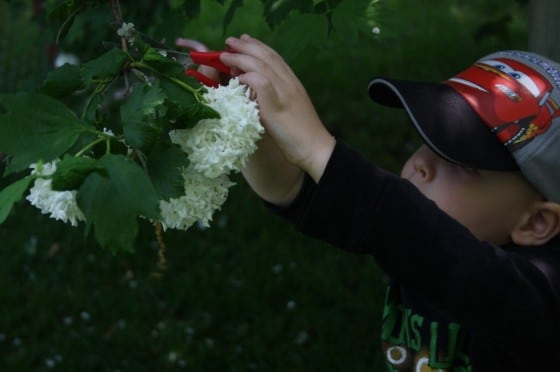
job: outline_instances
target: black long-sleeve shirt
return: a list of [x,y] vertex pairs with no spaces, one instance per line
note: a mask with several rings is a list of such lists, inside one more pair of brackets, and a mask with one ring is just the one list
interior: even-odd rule
[[383,350],[389,370],[415,371],[428,364],[431,368],[458,371],[532,371],[543,366],[554,366],[553,370],[560,370],[560,246],[558,237],[545,246],[533,247],[520,247],[512,244],[500,247],[478,240],[464,227],[440,209],[409,182],[379,168],[358,153],[339,141],[318,184],[307,178],[297,199],[287,208],[273,208],[278,213],[293,222],[300,231],[348,251],[371,255],[390,279],[382,323]]

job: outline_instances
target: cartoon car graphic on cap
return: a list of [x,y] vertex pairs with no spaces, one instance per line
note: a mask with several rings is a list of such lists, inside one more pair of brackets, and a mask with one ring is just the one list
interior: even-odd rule
[[559,106],[551,97],[553,88],[549,81],[533,68],[508,58],[496,58],[479,61],[468,69],[445,82],[450,85],[465,98],[503,144],[512,149],[518,148],[540,134],[546,131],[555,117],[560,116]]

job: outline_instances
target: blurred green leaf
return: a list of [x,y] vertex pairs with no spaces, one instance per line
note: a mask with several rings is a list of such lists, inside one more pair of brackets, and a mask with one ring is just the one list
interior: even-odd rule
[[130,60],[129,56],[119,48],[113,48],[104,54],[86,63],[81,66],[82,79],[86,82],[89,82],[93,80],[110,80],[117,76],[122,70],[126,62]]
[[314,1],[310,0],[264,0],[264,16],[268,23],[273,27],[281,23],[293,12],[298,11],[301,13],[306,13],[314,11]]
[[237,9],[243,5],[243,0],[232,0],[232,1],[229,6],[225,15],[224,14],[223,27],[223,33],[225,34],[227,27],[231,22],[234,16]]
[[65,64],[64,65],[50,72],[41,87],[41,92],[55,98],[62,98],[74,92],[79,89],[84,87],[81,77],[80,67],[75,65]]
[[68,108],[60,102],[45,95],[34,93],[20,93],[18,94],[8,94],[0,95],[0,109],[5,110],[0,115],[0,151],[6,153],[12,157],[7,171],[19,171],[39,160],[49,161],[58,157],[73,145],[81,133],[85,132],[87,128],[81,120]]
[[358,39],[360,28],[365,25],[361,20],[365,19],[366,10],[370,2],[362,0],[354,0],[352,1],[343,1],[333,10],[331,18],[335,33],[343,40],[348,43],[355,43]]
[[159,217],[158,197],[157,193],[145,172],[136,163],[122,155],[105,155],[98,161],[107,169],[107,174],[103,175],[98,172],[90,173],[79,189],[77,198],[78,204],[86,217],[86,233],[93,227],[95,237],[101,246],[113,252],[125,251],[133,252],[135,239],[138,233],[138,217],[142,216],[149,219],[155,219]]
[[6,187],[0,191],[0,224],[5,221],[9,214],[14,204],[21,200],[26,190],[28,189],[29,185],[35,178],[30,176],[22,178]]
[[163,128],[157,123],[157,112],[158,108],[164,108],[163,104],[166,97],[164,92],[156,85],[150,85],[137,83],[133,87],[132,92],[127,99],[125,103],[121,106],[120,113],[124,133],[127,143],[134,148],[138,148],[145,149],[151,146],[163,132]]
[[288,62],[294,60],[298,55],[304,51],[309,52],[306,48],[310,46],[322,46],[327,43],[328,31],[328,22],[326,16],[321,14],[302,14],[298,12],[292,12],[277,28],[271,44],[276,45],[278,51]]
[[98,171],[104,171],[104,167],[94,158],[79,156],[66,155],[56,164],[56,172],[53,174],[51,186],[53,190],[61,191],[68,190],[74,190],[78,189],[84,180],[91,172]]

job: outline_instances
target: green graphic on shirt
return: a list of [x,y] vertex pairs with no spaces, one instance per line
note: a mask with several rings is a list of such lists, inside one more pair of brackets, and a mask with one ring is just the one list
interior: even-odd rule
[[439,322],[428,319],[413,310],[402,305],[398,297],[388,288],[383,315],[381,335],[384,353],[389,371],[427,371],[436,370],[471,371],[469,358],[465,355],[465,333],[459,324],[454,322]]

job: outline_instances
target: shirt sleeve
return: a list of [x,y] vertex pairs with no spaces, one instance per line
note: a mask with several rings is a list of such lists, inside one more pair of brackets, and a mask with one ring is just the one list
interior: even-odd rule
[[[409,182],[376,166],[354,150],[339,141],[318,184],[307,178],[300,194],[289,208],[274,208],[276,212],[294,223],[298,230],[348,251],[372,255],[385,273],[418,296],[426,299],[441,311],[469,326],[495,334],[501,329],[505,335],[516,331],[521,336],[534,335],[535,330],[552,326],[549,321],[558,310],[553,292],[542,271],[523,256],[478,240],[463,226],[440,209]],[[530,323],[520,325],[520,319],[531,319]],[[534,314],[540,314],[541,319],[536,319]]]

